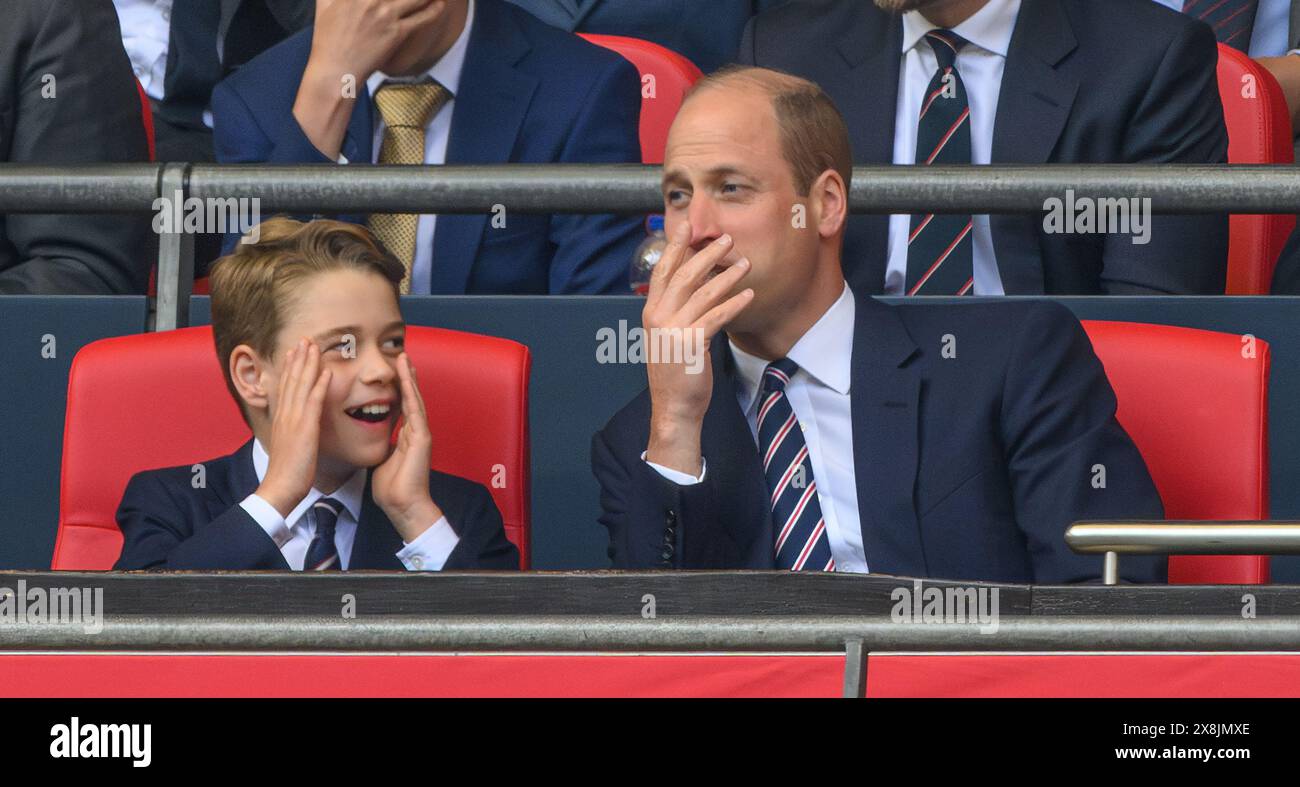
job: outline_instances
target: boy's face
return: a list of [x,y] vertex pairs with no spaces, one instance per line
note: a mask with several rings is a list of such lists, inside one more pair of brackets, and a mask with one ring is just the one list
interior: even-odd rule
[[[286,352],[303,336],[311,338],[321,350],[321,370],[331,369],[332,377],[322,407],[317,467],[342,473],[357,467],[373,467],[383,462],[390,452],[390,435],[401,411],[400,386],[396,369],[397,359],[404,349],[405,328],[391,284],[378,274],[353,270],[337,270],[312,276],[299,284],[294,302],[288,305],[275,353],[266,369],[270,411],[267,430],[278,406],[275,398]],[[373,412],[360,412],[364,406]]]

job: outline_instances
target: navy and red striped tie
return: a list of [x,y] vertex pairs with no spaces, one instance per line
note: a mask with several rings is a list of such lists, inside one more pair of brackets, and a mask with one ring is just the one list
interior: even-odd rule
[[308,549],[304,564],[304,570],[310,571],[333,570],[342,570],[335,542],[335,528],[338,517],[343,507],[341,503],[333,498],[323,497],[314,503],[311,510],[316,524],[314,537]]
[[[938,68],[926,89],[920,112],[917,133],[916,164],[971,164],[970,111],[966,91],[955,65],[957,54],[967,41],[951,31],[937,28],[925,34],[925,39],[936,55]],[[972,217],[968,215],[938,214],[911,215],[907,257],[906,295],[966,295],[973,291]]]
[[1184,13],[1188,14],[1209,24],[1214,31],[1217,41],[1243,52],[1248,51],[1258,8],[1258,0],[1186,0],[1183,9]]
[[789,359],[781,359],[768,364],[762,379],[762,397],[757,420],[759,441],[770,498],[775,533],[774,550],[776,568],[794,570],[835,570],[828,535],[819,502],[808,449],[799,423],[785,393],[785,387],[798,369],[797,364]]

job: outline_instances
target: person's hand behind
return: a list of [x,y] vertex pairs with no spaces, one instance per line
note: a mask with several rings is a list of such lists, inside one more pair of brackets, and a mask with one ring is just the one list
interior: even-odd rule
[[317,0],[311,52],[308,67],[317,66],[337,75],[352,75],[359,86],[381,67],[414,30],[433,21],[446,10],[446,0]]
[[286,353],[283,373],[277,386],[278,396],[272,420],[270,445],[266,447],[270,458],[266,474],[255,493],[270,504],[286,518],[311,489],[315,478],[323,402],[332,374],[330,370],[321,368],[319,349],[314,342],[304,338]]
[[751,302],[754,293],[750,289],[728,296],[749,270],[750,262],[743,257],[710,278],[715,267],[725,265],[725,259],[732,250],[733,240],[725,234],[687,260],[691,227],[682,221],[652,273],[649,292],[642,316],[647,348],[665,348],[661,335],[693,346],[674,347],[668,358],[657,352],[648,352],[647,371],[652,407],[647,460],[694,476],[701,472],[700,430],[712,393],[712,370],[708,358],[696,359],[702,368],[691,365],[692,350],[705,353],[713,337]]

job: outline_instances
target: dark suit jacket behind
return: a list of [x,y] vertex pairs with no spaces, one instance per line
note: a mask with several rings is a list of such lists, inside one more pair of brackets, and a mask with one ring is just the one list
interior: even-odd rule
[[[852,440],[863,543],[868,566],[873,573],[950,579],[1047,583],[1075,582],[1100,576],[1101,558],[1072,554],[1062,537],[1074,520],[1118,518],[1163,519],[1163,507],[1140,454],[1114,417],[1116,402],[1105,374],[1077,320],[1064,307],[1047,301],[890,306],[859,296],[855,320],[851,378]],[[714,391],[702,428],[705,481],[681,487],[663,478],[640,458],[648,442],[649,396],[646,391],[618,413],[593,439],[592,464],[601,486],[602,522],[610,532],[610,556],[616,568],[772,569],[773,527],[764,477],[755,442],[736,399],[732,357],[724,338],[713,346]],[[1164,581],[1163,558],[1121,561],[1126,580]],[[955,358],[941,357],[945,334],[955,338]],[[1093,488],[1096,465],[1105,466],[1106,488]]]
[[510,0],[547,23],[571,32],[628,36],[654,42],[686,57],[707,74],[732,60],[746,24],[754,14],[781,4],[783,0]]
[[[10,0],[4,4],[0,35],[0,162],[51,165],[148,161],[148,148],[134,76],[121,42],[116,12],[110,0]],[[0,216],[0,294],[143,294],[152,260],[150,224],[147,213],[131,215],[42,215],[10,214]]]
[[[636,69],[620,56],[544,24],[526,12],[501,0],[478,0],[446,152],[447,164],[554,163],[639,163],[640,82]],[[510,210],[510,200],[503,194],[507,226],[493,229],[486,215],[439,215],[433,245],[432,294],[627,294],[631,254],[645,235],[638,217],[526,214]],[[292,115],[292,108],[310,51],[313,30],[307,29],[261,54],[218,85],[212,96],[216,155],[219,162],[330,163],[309,141]],[[354,107],[341,152],[352,162],[372,162],[374,109],[368,96]],[[365,216],[347,216],[350,220],[364,222]]]
[[[1225,163],[1228,139],[1216,79],[1217,47],[1209,26],[1147,0],[1024,0],[1008,50],[996,118],[991,160],[995,164],[1085,163]],[[1226,278],[1227,216],[1154,216],[1149,245],[1133,245],[1129,235],[1046,234],[1039,215],[992,215],[991,228],[998,267],[1006,294],[1223,294]],[[891,164],[903,37],[901,20],[862,0],[801,0],[757,16],[748,27],[738,58],[741,62],[785,70],[819,83],[837,104],[850,130],[856,164]],[[887,264],[888,216],[856,215],[850,219],[845,248],[845,273],[857,292],[881,293]]]
[[[239,503],[256,489],[258,482],[253,464],[251,440],[234,453],[205,463],[206,487],[194,489],[191,465],[140,472],[129,481],[116,517],[124,537],[123,551],[113,569],[224,570],[286,570],[290,568],[276,544]],[[518,569],[520,555],[506,537],[501,518],[489,492],[480,485],[461,478],[434,471],[430,473],[430,492],[460,539],[443,569]],[[404,546],[401,537],[373,499],[367,477],[359,523],[348,568],[406,570],[395,554]]]

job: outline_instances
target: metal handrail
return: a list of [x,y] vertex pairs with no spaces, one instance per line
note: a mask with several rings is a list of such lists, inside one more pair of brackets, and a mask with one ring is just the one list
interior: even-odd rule
[[[516,212],[633,213],[662,211],[659,167],[643,165],[515,164],[473,166],[311,165],[124,164],[53,166],[0,163],[0,213],[88,213],[150,211],[155,198],[166,195],[160,185],[162,169],[182,169],[186,185],[185,198],[259,198],[263,210],[313,213],[394,212],[484,213],[499,205]],[[1073,191],[1077,198],[1150,198],[1153,213],[1300,213],[1300,168],[1290,165],[1060,165],[975,166],[866,166],[854,168],[849,210],[856,213],[950,212],[955,213],[1030,213],[1043,211],[1045,201]]]
[[1065,535],[1066,544],[1075,552],[1081,554],[1104,554],[1103,584],[1116,584],[1118,580],[1118,554],[1150,555],[1191,554],[1208,555],[1243,555],[1258,554],[1285,555],[1300,554],[1300,521],[1210,520],[1150,520],[1124,522],[1116,521],[1076,522],[1068,528]]

